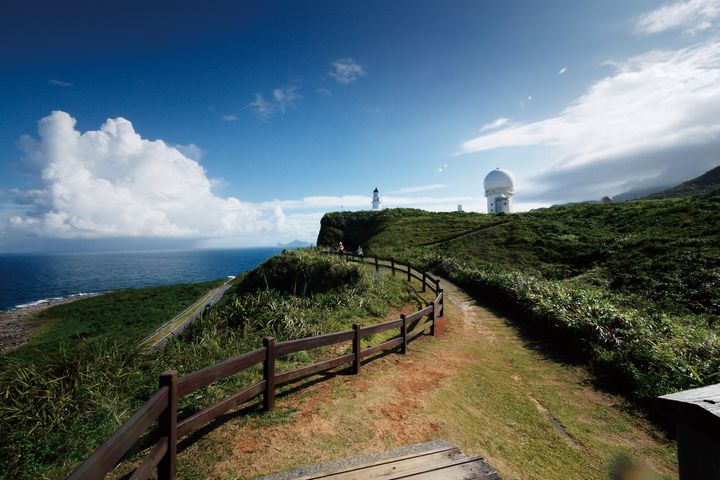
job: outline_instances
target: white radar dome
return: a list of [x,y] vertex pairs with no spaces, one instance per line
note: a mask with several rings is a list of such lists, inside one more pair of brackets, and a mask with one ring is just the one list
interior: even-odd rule
[[512,193],[515,184],[513,175],[509,171],[498,168],[488,173],[484,180],[484,188],[486,192],[499,191],[510,191],[507,193]]

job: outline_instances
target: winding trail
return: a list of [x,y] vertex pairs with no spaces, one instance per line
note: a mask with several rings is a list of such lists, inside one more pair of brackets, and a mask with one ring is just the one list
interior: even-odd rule
[[[248,478],[326,461],[381,451],[440,438],[459,446],[468,455],[483,455],[505,479],[606,479],[617,455],[637,457],[663,478],[677,478],[675,445],[655,433],[651,424],[629,410],[622,398],[594,389],[590,375],[582,367],[555,361],[529,345],[506,318],[478,304],[468,293],[443,279],[447,301],[445,318],[438,322],[438,338],[424,337],[410,345],[408,355],[393,354],[367,364],[359,376],[338,373],[334,378],[278,398],[275,413],[264,415],[237,415],[192,443],[178,456],[181,476],[212,478]],[[387,316],[394,319],[402,311],[413,311],[413,304]]]

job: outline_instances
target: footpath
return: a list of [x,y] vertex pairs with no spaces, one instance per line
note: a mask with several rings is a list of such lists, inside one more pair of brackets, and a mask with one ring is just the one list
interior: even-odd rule
[[[446,280],[441,281],[447,298],[445,318],[438,322],[438,338],[424,337],[408,346],[412,353],[406,356],[393,354],[367,364],[360,376],[337,374],[333,379],[278,397],[275,412],[268,414],[236,415],[185,445],[178,459],[178,476],[184,478],[244,479],[319,463],[441,439],[458,446],[466,455],[482,455],[505,479],[607,479],[618,460],[627,457],[638,459],[661,478],[677,478],[675,445],[656,432],[651,424],[633,411],[623,398],[593,388],[591,375],[582,367],[556,359],[547,347],[522,337],[510,319],[480,305],[464,291]],[[415,308],[411,305],[391,313],[388,319]]]

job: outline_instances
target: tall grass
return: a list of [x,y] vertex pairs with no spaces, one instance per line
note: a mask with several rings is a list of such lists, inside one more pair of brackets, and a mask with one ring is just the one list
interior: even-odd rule
[[[156,390],[158,375],[168,369],[178,370],[180,374],[188,373],[238,355],[261,345],[263,336],[272,335],[282,340],[346,329],[353,323],[376,322],[375,317],[408,300],[408,291],[404,285],[385,276],[375,276],[332,258],[332,268],[342,272],[348,281],[322,293],[301,297],[266,289],[232,294],[224,306],[211,312],[190,326],[181,337],[173,340],[153,356],[141,355],[135,340],[116,335],[65,342],[53,352],[36,356],[32,361],[9,358],[0,363],[0,428],[5,434],[0,446],[0,478],[57,478],[66,475],[135,411]],[[216,383],[181,399],[179,406],[179,416],[188,415],[205,407],[261,376],[260,368],[256,368]],[[306,267],[316,260],[327,266],[325,257],[314,254],[287,253],[274,260],[279,264],[297,261]],[[313,358],[313,354],[286,357],[277,368],[282,369]]]
[[[703,196],[606,204],[578,204],[514,214],[499,218],[493,215],[436,213],[399,209],[378,214],[338,212],[324,216],[317,245],[332,245],[339,237],[350,246],[361,240],[369,253],[393,257],[445,275],[476,292],[480,297],[501,302],[503,306],[517,309],[518,317],[553,333],[558,348],[581,351],[599,375],[636,398],[645,399],[671,391],[720,382],[720,190]],[[423,241],[450,239],[429,247],[422,247]],[[451,234],[463,229],[472,233],[455,239]]]
[[512,269],[495,264],[464,260],[440,254],[409,250],[408,261],[432,270],[473,291],[480,297],[513,309],[518,313],[518,317],[544,330],[566,349],[571,349],[584,355],[598,375],[637,399],[646,400],[665,393],[720,382],[720,329],[710,316],[669,313],[637,299],[631,299],[603,288],[586,284],[582,285],[544,278],[539,272]]

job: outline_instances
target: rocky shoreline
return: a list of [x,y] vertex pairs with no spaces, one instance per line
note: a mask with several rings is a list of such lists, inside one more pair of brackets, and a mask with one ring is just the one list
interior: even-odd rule
[[0,356],[29,342],[32,329],[35,326],[31,318],[36,314],[51,307],[72,302],[100,294],[87,294],[85,295],[75,295],[67,297],[54,299],[50,299],[41,303],[36,303],[12,310],[0,312]]

